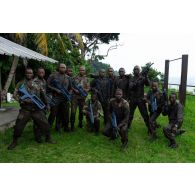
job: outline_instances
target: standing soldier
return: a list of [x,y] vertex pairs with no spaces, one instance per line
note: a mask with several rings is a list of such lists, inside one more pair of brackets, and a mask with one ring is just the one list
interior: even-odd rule
[[58,68],[58,72],[56,72],[50,75],[47,81],[48,87],[48,89],[52,91],[53,98],[55,102],[55,105],[51,107],[51,111],[48,120],[51,127],[56,117],[58,112],[60,111],[61,113],[60,117],[57,117],[58,120],[56,120],[57,129],[56,130],[60,132],[61,127],[60,123],[62,122],[63,128],[64,126],[64,131],[70,131],[69,126],[68,128],[69,119],[70,118],[66,116],[69,116],[69,100],[63,95],[62,90],[58,89],[54,83],[57,83],[69,93],[72,89],[72,85],[71,80],[69,76],[65,74],[66,70],[66,65],[61,63]]
[[183,134],[185,132],[184,130],[180,130],[181,127],[183,122],[183,108],[180,102],[177,102],[177,97],[176,93],[172,93],[169,97],[170,104],[168,106],[168,111],[167,116],[168,114],[169,123],[166,128],[165,126],[163,129],[163,131],[165,136],[169,141],[169,147],[174,148],[178,147],[177,146],[175,139],[176,136],[179,135]]
[[[45,72],[44,68],[40,67],[39,69],[38,67],[37,73],[37,77],[35,77],[33,81],[38,85],[39,85],[45,94],[46,94],[46,86],[47,84],[44,78],[45,76]],[[35,140],[39,143],[43,142],[42,141],[41,137],[42,133],[37,125],[34,122],[34,128],[33,126],[34,130]],[[51,107],[48,107],[48,112],[50,108]],[[48,103],[49,105],[49,102]]]
[[96,92],[92,92],[91,95],[91,99],[89,99],[87,100],[83,109],[83,112],[86,116],[87,128],[91,130],[89,131],[95,132],[96,136],[97,135],[99,134],[100,124],[100,116],[104,115],[103,114],[101,103],[98,100],[97,94]]
[[123,93],[123,98],[126,100],[128,100],[129,92],[129,86],[128,88],[129,84],[129,76],[127,75],[125,75],[125,70],[124,68],[120,68],[119,71],[119,76],[116,78],[114,86],[115,90],[115,92],[117,88],[122,89]]
[[163,106],[163,102],[162,93],[158,88],[158,83],[156,82],[152,82],[151,87],[147,95],[148,108],[150,115],[150,119],[149,119],[151,131],[153,133],[152,138],[156,138],[156,128],[159,126],[156,121],[157,119],[160,115],[162,111]]
[[[77,107],[79,107],[79,128],[82,128],[83,126],[83,122],[82,124],[83,118],[83,109],[85,102],[86,97],[88,92],[90,89],[90,85],[89,80],[86,75],[86,71],[84,66],[81,66],[79,69],[79,74],[75,77],[73,79],[73,89],[74,95],[73,93],[73,98],[71,106],[71,119],[70,117],[71,125],[71,131],[75,130],[74,129],[75,118]],[[77,87],[79,86],[80,87],[83,93],[83,94],[80,93]]]
[[14,93],[14,98],[18,101],[19,101],[21,109],[20,108],[19,114],[17,118],[16,123],[14,127],[13,139],[12,143],[8,146],[8,149],[14,149],[17,145],[19,136],[20,137],[21,136],[24,129],[27,123],[32,119],[35,124],[41,129],[41,131],[45,132],[46,137],[45,141],[51,143],[56,143],[51,140],[51,138],[49,128],[50,128],[49,124],[43,110],[39,107],[29,98],[21,99],[21,97],[25,94],[22,94],[20,90],[22,86],[23,90],[25,90],[31,95],[35,95],[39,98],[34,99],[37,101],[41,102],[42,99],[47,105],[47,101],[44,93],[42,88],[33,81],[33,71],[31,68],[27,68],[25,72],[25,80],[18,83]]
[[129,104],[126,100],[122,98],[123,94],[123,92],[121,89],[117,89],[115,93],[115,98],[113,98],[110,100],[109,109],[109,119],[104,131],[104,135],[105,135],[112,138],[110,139],[115,139],[118,133],[119,135],[120,133],[122,145],[122,149],[124,149],[127,147],[128,143],[128,129],[129,111]]
[[108,123],[107,122],[108,116],[108,106],[111,95],[110,92],[110,83],[108,78],[106,78],[105,74],[105,70],[103,69],[102,68],[99,72],[99,77],[94,79],[91,83],[91,86],[92,90],[96,91],[98,95],[98,98],[102,106],[103,111],[104,115],[104,124]]
[[150,83],[148,78],[147,75],[142,75],[140,72],[140,68],[139,66],[135,66],[133,70],[134,75],[132,79],[130,80],[129,85],[129,90],[132,91],[130,101],[130,110],[129,123],[129,127],[131,127],[132,122],[134,115],[135,110],[137,107],[138,106],[140,112],[148,129],[148,133],[151,137],[153,134],[151,131],[150,125],[149,122],[149,116],[147,110],[146,103],[144,99],[144,85],[149,86]]
[[109,80],[110,84],[110,95],[111,93],[110,98],[114,98],[114,94],[115,88],[114,90],[115,81],[117,77],[114,75],[114,71],[113,68],[109,67],[107,71],[107,76]]

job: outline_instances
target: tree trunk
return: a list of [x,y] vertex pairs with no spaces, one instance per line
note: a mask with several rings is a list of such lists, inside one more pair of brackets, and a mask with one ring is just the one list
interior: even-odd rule
[[6,82],[4,88],[4,94],[6,94],[9,88],[11,83],[17,67],[19,59],[19,57],[15,56],[14,57],[13,62],[11,68]]

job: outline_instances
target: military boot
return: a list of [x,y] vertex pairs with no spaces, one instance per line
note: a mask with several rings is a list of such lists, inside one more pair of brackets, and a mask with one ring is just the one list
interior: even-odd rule
[[14,149],[17,145],[17,139],[13,139],[12,143],[9,145],[7,149],[10,150]]

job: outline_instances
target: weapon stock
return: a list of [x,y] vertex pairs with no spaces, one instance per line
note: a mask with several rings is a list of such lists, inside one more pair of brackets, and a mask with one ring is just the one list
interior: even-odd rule
[[61,91],[62,95],[69,101],[73,100],[72,99],[72,96],[64,86],[59,83],[59,81],[55,80],[52,82],[52,85],[56,88]]
[[74,81],[74,86],[79,92],[82,97],[87,97],[88,94],[83,88],[80,84],[77,85]]
[[92,106],[91,100],[89,100],[89,111],[90,115],[89,116],[91,124],[94,125],[94,116]]
[[147,62],[146,67],[144,67],[141,73],[143,76],[147,75],[151,67],[154,63],[148,63]]
[[40,110],[41,108],[41,110],[45,108],[45,105],[36,95],[32,94],[34,95],[29,94],[29,93],[26,89],[24,85],[24,83],[19,89],[18,91],[24,95],[20,98],[21,100],[30,99]]
[[118,129],[117,120],[115,112],[113,111],[111,114],[111,122],[113,130],[113,133],[115,137],[118,137],[119,134]]

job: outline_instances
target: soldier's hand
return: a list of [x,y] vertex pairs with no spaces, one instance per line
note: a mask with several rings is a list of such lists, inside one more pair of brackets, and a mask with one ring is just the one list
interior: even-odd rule
[[178,128],[174,126],[172,129],[173,132],[176,133],[177,129]]
[[51,106],[47,105],[47,111],[50,112],[50,107]]
[[79,91],[76,89],[74,89],[74,92],[77,94],[79,94]]
[[30,99],[26,99],[22,100],[21,104],[22,103],[26,104],[27,102],[27,104],[32,103],[32,100]]
[[61,91],[60,90],[56,90],[57,93],[60,94],[61,94]]

